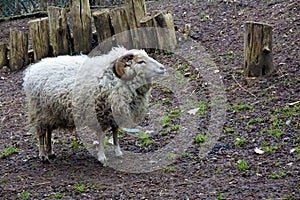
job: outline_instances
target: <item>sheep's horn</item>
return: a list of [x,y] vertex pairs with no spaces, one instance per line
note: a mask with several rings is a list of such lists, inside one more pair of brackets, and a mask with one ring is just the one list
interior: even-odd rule
[[125,55],[117,59],[116,60],[114,64],[113,69],[114,72],[117,77],[122,79],[125,80],[131,80],[135,75],[135,74],[131,76],[127,76],[125,73],[125,67],[128,66],[127,63],[128,61],[133,59],[134,57],[134,55],[132,54],[129,54]]

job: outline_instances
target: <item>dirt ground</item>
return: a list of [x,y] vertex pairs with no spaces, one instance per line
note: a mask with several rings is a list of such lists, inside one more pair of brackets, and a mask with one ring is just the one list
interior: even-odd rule
[[[254,0],[218,1],[165,1],[147,2],[148,11],[159,9],[168,10],[173,13],[176,29],[182,29],[185,24],[191,24],[190,37],[205,47],[219,69],[218,73],[222,76],[227,97],[225,123],[217,142],[205,157],[199,156],[202,143],[195,142],[172,164],[155,171],[147,173],[138,173],[122,172],[102,165],[83,147],[76,136],[68,133],[54,134],[56,158],[50,163],[42,163],[38,157],[37,141],[33,135],[28,134],[26,101],[22,86],[23,70],[11,73],[7,68],[0,69],[0,195],[1,199],[202,199],[300,199],[300,55],[300,2],[291,0],[258,1]],[[247,82],[243,74],[244,25],[247,20],[267,23],[273,25],[273,43],[274,63],[277,70],[272,76]],[[145,140],[141,138],[133,138],[125,133],[120,146],[125,150],[139,152],[151,152],[170,142],[176,133],[175,129],[168,129],[166,134],[158,134]],[[209,96],[204,78],[192,74],[188,77],[201,102],[199,106],[204,110],[203,121],[199,121],[199,126],[195,136],[202,134],[209,124],[212,107],[205,103]],[[7,41],[9,28],[18,28],[28,31],[28,19],[1,22],[0,42]],[[169,107],[165,99],[176,98],[164,90],[154,88],[152,97],[164,102],[165,108]],[[170,67],[178,67],[177,57],[170,55],[158,55],[157,60]],[[264,151],[260,154],[255,152],[255,148]]]

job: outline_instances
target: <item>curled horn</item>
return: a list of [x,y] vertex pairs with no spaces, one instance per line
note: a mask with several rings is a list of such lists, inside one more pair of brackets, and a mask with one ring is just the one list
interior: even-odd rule
[[113,70],[115,74],[117,77],[126,81],[129,80],[130,80],[137,74],[129,75],[125,74],[125,67],[129,65],[127,63],[130,59],[131,61],[134,57],[134,55],[132,54],[128,54],[116,59],[116,61],[114,63]]

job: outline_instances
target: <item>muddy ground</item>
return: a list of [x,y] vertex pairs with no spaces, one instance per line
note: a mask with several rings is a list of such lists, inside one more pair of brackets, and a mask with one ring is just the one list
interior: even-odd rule
[[[180,30],[187,23],[191,24],[190,37],[204,47],[218,68],[216,72],[221,76],[225,87],[226,113],[223,118],[225,122],[217,141],[212,145],[208,154],[201,156],[201,147],[205,144],[201,140],[195,141],[196,136],[203,135],[212,121],[211,114],[215,105],[211,104],[208,87],[204,76],[195,74],[188,66],[186,71],[176,55],[160,55],[156,58],[165,65],[182,72],[196,93],[199,109],[196,114],[199,125],[190,140],[191,144],[173,163],[158,170],[146,173],[121,172],[110,167],[105,167],[92,156],[82,145],[76,135],[68,133],[55,133],[54,138],[57,157],[50,163],[43,163],[38,158],[37,141],[33,135],[28,134],[26,101],[22,87],[23,70],[11,72],[6,68],[0,70],[0,90],[0,195],[1,199],[300,199],[300,107],[300,2],[289,0],[256,1],[254,0],[220,1],[156,1],[147,3],[148,12],[159,8],[173,12],[175,27]],[[243,72],[244,24],[247,20],[267,23],[273,25],[273,42],[274,64],[277,70],[269,77],[246,81]],[[146,138],[123,132],[121,146],[125,150],[139,153],[154,152],[170,143],[183,127],[173,127],[181,123],[180,119],[173,118],[170,125],[165,125],[160,131]],[[172,111],[179,104],[174,93],[163,88],[154,87],[151,104],[160,103],[164,114]],[[28,31],[27,19],[0,23],[1,30],[0,41],[8,40],[8,28],[18,28]],[[262,151],[255,153],[255,148]]]

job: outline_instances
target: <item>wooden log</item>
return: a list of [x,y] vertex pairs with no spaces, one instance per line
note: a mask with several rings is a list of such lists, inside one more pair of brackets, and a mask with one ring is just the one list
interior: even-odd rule
[[29,21],[30,34],[31,34],[33,50],[34,50],[34,62],[36,62],[42,58],[46,57],[49,55],[50,49],[49,29],[49,27],[48,18],[46,17],[44,18],[42,18]]
[[146,15],[146,9],[145,0],[125,0],[126,10],[130,26],[131,30],[132,29],[140,27],[140,22]]
[[8,62],[7,53],[8,52],[7,49],[8,44],[6,43],[0,43],[0,68],[6,65],[7,65]]
[[130,31],[130,26],[128,20],[126,11],[125,7],[119,7],[119,8],[112,9],[110,14],[111,20],[111,22],[113,29],[114,34],[117,34],[114,36],[115,42],[114,40],[114,45],[121,45],[125,47],[126,48],[130,49],[133,47],[131,35]]
[[91,14],[90,9],[89,0],[72,0],[71,7],[72,24],[73,30],[74,48],[74,52],[78,54],[81,53],[85,53],[85,54],[90,52],[92,47],[92,33]]
[[111,24],[110,16],[110,12],[109,9],[103,9],[99,11],[95,11],[93,14],[95,27],[96,27],[98,43],[99,44],[105,41],[106,44],[104,45],[102,44],[106,51],[112,48],[113,44],[112,39],[113,32],[113,28]]
[[157,28],[157,23],[155,19],[155,15],[151,15],[153,16],[146,16],[142,19],[140,21],[141,33],[139,39],[140,44],[140,48],[151,49],[157,49],[159,48],[157,34],[156,26]]
[[245,29],[244,52],[245,50],[244,67],[244,72],[247,77],[257,77],[261,76],[270,75],[274,70],[273,60],[272,45],[272,26],[267,24],[254,22],[246,22]]
[[9,44],[9,65],[10,69],[14,71],[20,69],[28,64],[28,34],[23,32],[24,31],[15,30],[11,29],[10,31]]
[[158,26],[157,33],[157,34],[159,49],[170,50],[176,49],[175,48],[177,43],[176,36],[173,19],[172,14],[167,12],[159,12],[158,15],[155,15],[155,20],[157,23],[157,28]]
[[61,55],[70,54],[71,50],[71,42],[70,31],[69,27],[67,23],[66,11],[64,8],[60,8],[52,6],[49,6],[47,10],[48,12],[49,21],[50,37],[50,43],[52,47],[54,56]]
[[[162,12],[156,12],[149,16],[144,17],[140,22],[141,27],[145,28],[146,29],[141,31],[143,32],[142,42],[144,42],[146,46],[144,47],[149,48],[156,48],[164,50],[171,50],[175,49],[177,43],[174,25],[172,16],[170,13]],[[147,29],[147,27],[156,27],[153,29]]]

